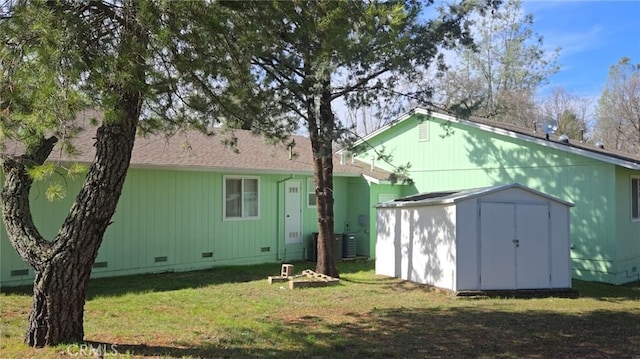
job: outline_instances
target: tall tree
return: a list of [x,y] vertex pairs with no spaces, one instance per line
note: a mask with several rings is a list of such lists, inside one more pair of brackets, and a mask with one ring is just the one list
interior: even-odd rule
[[599,100],[596,112],[596,124],[594,129],[593,140],[602,141],[606,148],[624,151],[635,154],[640,154],[640,64],[633,64],[629,58],[622,57],[616,65],[611,66],[607,82]]
[[[345,138],[346,128],[336,119],[332,104],[340,98],[350,107],[355,108],[398,94],[391,92],[401,80],[418,81],[422,72],[418,70],[436,61],[440,47],[467,40],[464,24],[465,16],[474,9],[473,2],[464,2],[444,8],[437,17],[422,23],[420,19],[422,7],[420,1],[366,1],[271,1],[234,3],[240,14],[232,20],[234,27],[228,31],[228,44],[235,54],[228,65],[236,67],[244,85],[238,87],[237,102],[251,105],[241,111],[235,111],[227,120],[233,123],[252,123],[254,131],[284,139],[301,124],[308,131],[313,153],[318,219],[317,271],[338,278],[332,247],[334,231],[333,164],[333,142]],[[206,71],[195,70],[192,74],[196,79],[192,82],[201,84],[202,104],[207,102],[207,88]]]
[[547,81],[548,77],[558,71],[557,60],[559,48],[549,54],[544,50],[542,37],[533,31],[533,15],[522,13],[522,0],[508,0],[497,10],[487,12],[477,20],[472,29],[474,41],[473,46],[457,51],[459,63],[442,78],[440,89],[441,100],[446,107],[456,111],[522,125],[532,125],[535,108],[533,97],[538,87]]
[[[83,320],[87,282],[104,233],[116,208],[128,168],[137,128],[142,117],[146,127],[161,125],[159,120],[188,121],[188,113],[178,100],[189,90],[174,67],[166,63],[167,54],[183,44],[169,42],[170,23],[180,14],[183,7],[200,6],[199,3],[173,2],[164,3],[139,0],[103,1],[18,1],[4,4],[0,24],[0,141],[15,140],[23,144],[24,153],[2,153],[4,183],[1,196],[2,214],[9,240],[22,259],[34,269],[33,301],[25,341],[30,346],[41,346],[81,341],[84,335]],[[79,193],[55,238],[44,238],[33,223],[29,204],[29,193],[35,174],[52,173],[43,165],[59,139],[69,151],[76,128],[75,115],[84,108],[100,109],[104,115],[95,135],[95,156]],[[222,76],[211,66],[208,71],[223,82]]]
[[[5,178],[2,194],[2,214],[9,240],[22,258],[34,269],[33,301],[25,342],[33,346],[54,345],[63,342],[83,340],[83,313],[86,285],[103,235],[115,210],[128,166],[142,103],[144,99],[148,33],[141,15],[141,2],[127,1],[120,7],[108,4],[18,2],[11,10],[11,17],[2,21],[2,104],[2,124],[5,135],[16,138],[25,144],[25,155],[3,155],[2,168]],[[29,192],[33,179],[28,175],[30,169],[45,162],[59,138],[52,134],[70,135],[63,129],[73,126],[73,119],[81,104],[79,89],[84,74],[89,81],[103,82],[95,95],[100,96],[106,119],[96,133],[96,155],[82,188],[57,236],[50,241],[42,237],[33,223],[29,205]],[[118,37],[104,34],[118,32]],[[92,28],[102,22],[99,29]]]

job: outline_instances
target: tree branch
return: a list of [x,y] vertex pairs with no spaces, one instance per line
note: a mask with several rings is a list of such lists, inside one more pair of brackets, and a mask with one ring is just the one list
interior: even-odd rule
[[348,93],[353,91],[364,86],[369,81],[378,77],[386,72],[390,71],[390,68],[385,67],[369,75],[362,78],[358,81],[352,85],[347,86],[343,88],[339,91],[331,95],[331,99],[332,101],[347,94]]
[[58,139],[55,137],[43,138],[31,152],[20,156],[2,155],[2,168],[5,178],[4,184],[0,198],[2,202],[2,215],[10,242],[23,259],[33,268],[39,270],[50,253],[51,243],[44,239],[35,226],[30,209],[29,194],[33,180],[27,172],[27,168],[36,165],[42,165],[52,151]]

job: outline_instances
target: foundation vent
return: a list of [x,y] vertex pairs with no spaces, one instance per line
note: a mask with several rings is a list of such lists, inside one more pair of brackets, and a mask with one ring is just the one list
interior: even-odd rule
[[14,277],[15,276],[25,276],[29,274],[29,270],[27,269],[23,269],[19,270],[11,270],[10,275],[10,276]]

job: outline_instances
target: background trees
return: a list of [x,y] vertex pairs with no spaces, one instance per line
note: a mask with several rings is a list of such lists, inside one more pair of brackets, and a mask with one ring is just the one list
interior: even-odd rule
[[520,0],[508,0],[496,10],[488,12],[478,18],[471,29],[474,40],[473,46],[456,51],[458,64],[452,67],[440,81],[439,94],[444,107],[465,115],[473,115],[531,127],[535,117],[535,102],[534,97],[539,86],[545,83],[549,77],[560,69],[556,63],[559,49],[549,53],[544,51],[542,37],[533,31],[533,15],[523,13]]
[[594,140],[602,142],[606,148],[625,151],[636,155],[640,154],[640,64],[633,64],[629,58],[624,57],[615,65],[611,66],[608,79],[597,106],[596,122],[593,136]]
[[562,88],[555,88],[548,97],[539,104],[539,108],[538,123],[542,123],[544,120],[551,119],[558,121],[558,127],[557,134],[565,134],[571,139],[582,141],[588,140],[590,129],[589,122],[591,114],[591,108],[592,104],[590,100],[567,92]]

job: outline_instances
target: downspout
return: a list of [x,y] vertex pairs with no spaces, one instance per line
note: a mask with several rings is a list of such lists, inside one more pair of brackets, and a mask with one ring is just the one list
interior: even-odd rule
[[[281,196],[284,195],[280,193],[280,184],[294,178],[294,175],[289,175],[289,177],[277,181],[277,191],[278,213],[280,208],[282,208],[284,214],[284,202],[281,203]],[[277,222],[276,231],[276,239],[277,237],[276,245],[277,261],[283,261],[280,255],[280,239],[281,241],[280,233],[281,221],[280,218]],[[286,257],[286,252],[285,255]]]

